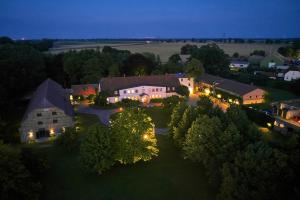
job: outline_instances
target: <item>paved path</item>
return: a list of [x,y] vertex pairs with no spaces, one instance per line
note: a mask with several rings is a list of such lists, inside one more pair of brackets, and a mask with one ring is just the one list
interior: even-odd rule
[[[99,109],[93,108],[83,105],[82,105],[78,107],[77,112],[80,113],[87,114],[91,114],[96,115],[99,119],[104,125],[108,126],[110,122],[110,116],[115,113],[120,112],[119,109]],[[155,128],[155,133],[158,134],[166,134],[168,130],[167,128]]]

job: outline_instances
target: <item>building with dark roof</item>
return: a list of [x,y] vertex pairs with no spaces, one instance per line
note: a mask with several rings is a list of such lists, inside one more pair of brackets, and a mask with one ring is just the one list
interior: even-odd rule
[[96,95],[98,91],[98,84],[82,84],[80,85],[72,85],[71,88],[71,92],[73,96],[79,96],[88,97],[90,95]]
[[240,103],[245,104],[249,104],[262,103],[264,100],[265,91],[253,85],[251,85],[243,83],[228,79],[222,78],[218,76],[214,76],[209,74],[204,74],[199,77],[200,84],[199,85],[200,89],[209,88],[211,91],[216,90],[216,94],[218,90],[229,94],[235,96],[240,99]]
[[73,122],[74,112],[72,105],[70,104],[68,92],[64,89],[57,83],[51,79],[47,79],[38,87],[33,96],[25,113],[20,127],[21,139],[22,142],[35,141],[41,141],[61,133],[64,128],[68,127],[73,126]]
[[180,74],[167,74],[165,75],[137,76],[123,77],[109,77],[101,79],[99,85],[99,92],[104,91],[109,94],[108,101],[110,103],[115,103],[124,99],[128,99],[137,100],[144,102],[148,102],[153,98],[165,98],[173,95],[177,95],[176,90],[181,84],[188,87],[190,92],[192,93],[194,88],[194,83],[193,78],[187,78]]

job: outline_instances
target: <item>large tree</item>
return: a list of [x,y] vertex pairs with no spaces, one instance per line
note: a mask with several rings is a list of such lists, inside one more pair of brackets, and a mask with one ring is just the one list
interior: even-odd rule
[[197,78],[204,73],[204,69],[202,64],[198,59],[192,58],[187,64],[185,67],[185,72],[188,76],[196,79]]
[[180,103],[176,103],[178,104],[173,108],[171,116],[171,119],[168,125],[169,132],[169,136],[170,134],[171,138],[173,138],[174,132],[175,130],[178,126],[184,112],[187,107],[186,103],[182,102],[178,102]]
[[154,126],[151,118],[145,114],[142,110],[138,109],[126,109],[125,111],[117,115],[116,119],[112,120],[111,126],[113,135],[116,142],[116,160],[124,164],[131,164],[136,162],[140,160],[146,161],[151,160],[153,156],[157,156],[159,150],[157,148]]
[[143,75],[147,75],[151,74],[152,70],[154,69],[155,65],[152,60],[146,57],[141,54],[131,54],[125,61],[124,59],[123,65],[121,69],[122,73],[126,74],[127,76],[131,76],[136,75],[134,76]]
[[106,170],[107,170],[114,164],[115,160],[115,148],[111,134],[110,127],[105,127],[101,125],[97,125],[92,127],[88,130],[87,134],[83,140],[80,149],[80,160],[85,170],[91,172],[96,172],[100,174]]
[[222,49],[221,49],[216,45],[205,45],[194,51],[192,52],[191,57],[200,60],[203,64],[205,71],[212,74],[226,75],[228,73],[229,69],[229,62],[228,55],[226,55]]

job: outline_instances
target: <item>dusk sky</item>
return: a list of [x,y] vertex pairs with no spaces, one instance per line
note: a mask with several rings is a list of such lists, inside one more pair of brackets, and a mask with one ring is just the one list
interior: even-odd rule
[[18,39],[23,37],[28,39],[39,38],[142,38],[146,37],[165,38],[189,38],[194,37],[198,38],[217,37],[278,37],[283,38],[300,36],[300,0],[180,0],[71,0],[0,0],[0,36],[3,35]]

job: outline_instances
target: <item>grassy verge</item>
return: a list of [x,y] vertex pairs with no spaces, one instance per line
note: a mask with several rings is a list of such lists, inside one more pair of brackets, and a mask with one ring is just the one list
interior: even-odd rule
[[45,187],[44,194],[41,199],[87,199],[91,200],[96,199],[178,199],[205,199],[207,200],[215,198],[213,189],[210,188],[203,167],[197,164],[181,158],[179,153],[171,143],[167,136],[160,135],[158,138],[158,144],[160,151],[158,157],[148,162],[140,162],[134,165],[122,166],[115,166],[110,170],[100,176],[93,174],[87,174],[82,171],[78,159],[78,153],[69,153],[57,147],[51,147],[45,148],[48,155],[51,168],[44,181]]
[[171,115],[171,111],[167,109],[160,107],[151,107],[147,108],[144,108],[146,114],[148,114],[152,119],[154,123],[157,128],[166,128],[168,123],[169,123]]

